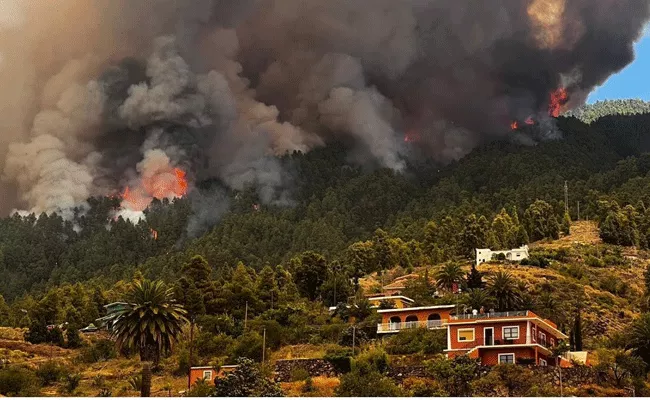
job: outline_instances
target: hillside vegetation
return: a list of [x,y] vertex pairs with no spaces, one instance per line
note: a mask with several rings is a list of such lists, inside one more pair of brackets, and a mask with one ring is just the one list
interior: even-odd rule
[[[112,198],[89,198],[90,210],[66,221],[57,215],[11,216],[0,220],[0,325],[10,327],[0,345],[8,354],[5,368],[0,368],[0,394],[95,395],[138,395],[136,376],[148,377],[149,363],[153,363],[152,395],[177,394],[185,385],[187,366],[244,363],[247,380],[254,382],[246,393],[236,391],[227,378],[216,386],[196,385],[194,394],[272,395],[280,390],[297,395],[493,395],[505,389],[493,387],[477,373],[464,379],[467,392],[460,393],[441,376],[443,370],[467,370],[440,357],[446,341],[436,332],[414,332],[379,341],[376,332],[378,317],[364,297],[400,275],[415,274],[402,293],[421,305],[457,303],[467,309],[486,307],[502,311],[527,309],[552,320],[569,336],[568,349],[592,351],[603,367],[597,390],[622,390],[633,385],[638,394],[647,393],[647,369],[650,362],[650,301],[650,210],[650,115],[607,116],[586,124],[574,118],[557,119],[564,138],[528,146],[506,139],[485,145],[446,167],[422,162],[401,173],[383,169],[367,170],[348,163],[345,148],[336,144],[308,153],[286,155],[281,161],[292,173],[291,206],[263,205],[255,187],[228,194],[230,207],[206,233],[190,238],[187,227],[192,216],[191,197],[169,202],[154,202],[138,225],[110,217],[120,200]],[[104,304],[132,299],[143,284],[159,287],[161,307],[182,307],[174,322],[185,323],[181,334],[172,334],[156,354],[149,354],[126,339],[115,343],[100,336],[79,337],[78,330],[105,314]],[[345,366],[339,378],[308,380],[299,370],[293,383],[270,384],[270,361],[294,357],[323,358]],[[530,242],[532,255],[520,265],[495,261],[472,268],[474,248],[511,248]],[[513,377],[531,384],[511,392],[520,395],[556,395],[557,388],[521,369],[497,371],[499,386]],[[435,382],[398,382],[388,376],[388,365],[424,364],[436,378]],[[57,360],[48,379],[42,380],[38,371],[51,357]],[[564,203],[564,182],[569,188],[568,213]],[[201,182],[206,191],[218,183]],[[194,333],[191,361],[189,331]],[[462,289],[461,296],[451,293],[456,285]]]

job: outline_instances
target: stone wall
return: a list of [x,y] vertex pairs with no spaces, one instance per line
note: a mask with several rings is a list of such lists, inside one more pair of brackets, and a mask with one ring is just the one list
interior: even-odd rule
[[[587,384],[599,384],[599,377],[597,373],[593,368],[580,365],[569,368],[562,368],[562,379],[565,386],[577,386]],[[404,379],[411,378],[432,378],[424,365],[414,365],[412,366],[395,366],[390,368],[387,375],[398,383],[401,383]],[[527,366],[537,373],[543,375],[548,382],[555,385],[559,385],[559,373],[558,369],[554,367],[532,366]],[[490,372],[491,367],[487,366],[479,366],[479,376],[483,376]]]
[[[300,369],[306,371],[311,377],[322,376],[332,377],[339,375],[336,370],[333,364],[328,361],[321,359],[291,359],[287,360],[278,360],[275,364],[275,382],[287,382],[291,381],[293,372]],[[593,368],[580,365],[569,368],[562,368],[562,378],[565,386],[577,386],[587,384],[597,384],[599,380],[598,374]],[[408,378],[432,378],[424,365],[407,365],[403,366],[393,366],[388,369],[387,376],[399,383]],[[553,385],[559,385],[559,373],[558,369],[554,367],[532,366],[527,367],[542,375]],[[491,367],[481,366],[479,369],[479,375],[482,376],[490,372]]]
[[287,360],[278,360],[275,364],[275,376],[274,378],[276,382],[287,382],[291,381],[293,371],[301,369],[307,372],[311,377],[322,376],[332,377],[338,375],[333,364],[328,361],[321,359],[291,359]]

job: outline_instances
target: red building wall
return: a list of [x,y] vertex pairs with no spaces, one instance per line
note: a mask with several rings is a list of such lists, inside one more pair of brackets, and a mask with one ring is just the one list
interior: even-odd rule
[[[488,321],[478,324],[450,325],[450,336],[449,340],[451,344],[451,349],[469,349],[478,346],[484,345],[484,328],[492,327],[494,330],[494,339],[495,343],[499,342],[503,345],[505,342],[503,336],[503,327],[508,327],[515,326],[519,327],[519,337],[509,342],[509,344],[526,344],[527,325],[527,321],[502,322],[492,321]],[[475,329],[475,340],[471,342],[458,342],[458,329],[471,329]]]

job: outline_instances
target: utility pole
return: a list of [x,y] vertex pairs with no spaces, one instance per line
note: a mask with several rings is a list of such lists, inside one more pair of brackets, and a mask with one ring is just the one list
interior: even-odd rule
[[262,358],[262,364],[266,363],[265,362],[265,357],[266,339],[266,328],[264,328],[263,331],[263,341]]
[[248,302],[246,302],[245,305],[245,311],[244,328],[244,333],[246,330],[247,326],[247,322],[248,306]]
[[189,354],[188,381],[188,390],[190,390],[191,386],[191,374],[193,358],[193,340],[194,326],[195,318],[192,314],[190,321],[190,337],[189,350]]
[[563,386],[562,375],[561,360],[561,356],[559,353],[557,356],[556,362],[558,370],[559,375],[560,393],[560,397],[563,397]]
[[336,289],[337,279],[336,268],[334,265],[333,269],[334,273],[334,306],[338,305],[337,304],[337,296]]
[[568,183],[565,179],[564,188],[564,197],[565,209],[565,213],[567,214],[569,213],[568,194]]
[[352,347],[353,357],[355,354],[355,348],[356,330],[356,326],[353,325],[353,332],[352,343]]
[[580,201],[578,201],[577,204],[577,220],[580,220]]

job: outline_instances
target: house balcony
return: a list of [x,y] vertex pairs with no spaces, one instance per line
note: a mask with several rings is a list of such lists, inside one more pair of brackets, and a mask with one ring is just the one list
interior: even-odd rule
[[532,314],[528,311],[509,311],[505,312],[497,312],[474,314],[460,314],[452,316],[451,317],[452,320],[473,320],[480,319],[501,318],[524,317],[528,317]]
[[377,333],[396,333],[403,330],[410,329],[420,328],[435,329],[441,329],[446,328],[446,324],[449,320],[443,319],[439,320],[415,321],[401,322],[397,322],[381,323],[377,325]]

